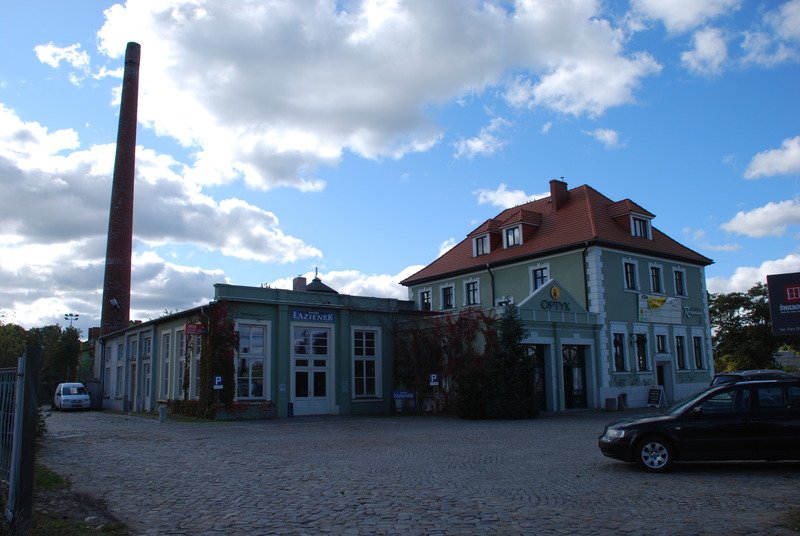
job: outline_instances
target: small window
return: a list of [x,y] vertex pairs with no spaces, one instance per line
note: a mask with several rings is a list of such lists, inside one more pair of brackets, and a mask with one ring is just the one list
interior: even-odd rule
[[442,309],[452,309],[454,306],[454,286],[447,286],[441,288],[441,299]]
[[685,338],[684,336],[676,336],[675,339],[676,354],[677,366],[679,370],[686,370],[687,366],[686,365]]
[[632,217],[632,232],[633,236],[640,237],[648,239],[650,238],[650,228],[649,221],[642,218]]
[[469,306],[476,305],[480,303],[479,296],[479,285],[477,281],[474,281],[465,283],[465,305]]
[[637,290],[636,264],[632,262],[624,262],[624,268],[625,290]]
[[533,291],[537,289],[544,285],[548,280],[548,267],[542,267],[540,268],[533,268],[532,273]]
[[675,294],[679,296],[686,296],[685,283],[685,273],[681,270],[674,270],[674,280]]
[[431,311],[431,290],[425,290],[419,292],[420,309],[424,311]]
[[625,335],[622,333],[613,333],[614,367],[615,372],[623,372],[626,370],[625,363]]
[[488,237],[484,235],[474,239],[475,256],[479,256],[488,254],[489,250]]
[[695,364],[695,368],[700,370],[705,368],[703,356],[703,341],[702,337],[693,337],[693,344]]
[[785,408],[788,405],[784,397],[784,392],[782,387],[762,387],[757,389],[758,395],[758,403],[760,408],[765,409]]
[[655,293],[662,293],[663,291],[661,281],[661,268],[657,266],[650,266],[651,287],[651,291]]
[[647,338],[645,334],[636,334],[635,340],[638,366],[638,371],[648,371],[647,348]]
[[657,334],[656,337],[656,349],[657,353],[666,353],[666,336],[662,334]]
[[520,245],[521,241],[520,228],[517,226],[505,230],[505,237],[506,247],[510,247]]

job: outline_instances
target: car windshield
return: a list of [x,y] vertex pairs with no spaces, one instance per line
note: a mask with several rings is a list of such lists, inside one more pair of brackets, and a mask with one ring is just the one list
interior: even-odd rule
[[679,402],[674,405],[666,410],[661,413],[669,415],[678,415],[682,413],[689,407],[695,404],[696,402],[707,394],[707,391],[703,391],[703,392],[696,394],[689,398]]
[[63,388],[63,394],[68,395],[80,395],[87,394],[85,387],[81,386],[68,386]]

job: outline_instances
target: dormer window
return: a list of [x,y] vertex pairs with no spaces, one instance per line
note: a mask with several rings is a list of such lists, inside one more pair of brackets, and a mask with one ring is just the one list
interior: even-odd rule
[[505,246],[506,248],[516,246],[521,244],[521,235],[519,226],[516,226],[505,229],[504,238]]
[[482,235],[474,239],[474,256],[478,256],[485,255],[489,253],[489,240],[487,235]]
[[633,236],[647,239],[651,239],[650,226],[650,221],[646,219],[634,216],[632,216],[631,227]]

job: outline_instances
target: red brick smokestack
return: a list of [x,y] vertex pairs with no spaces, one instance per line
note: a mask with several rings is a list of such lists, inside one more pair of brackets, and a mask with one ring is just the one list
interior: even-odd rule
[[140,44],[129,41],[126,49],[116,152],[110,206],[101,319],[101,334],[107,334],[127,327],[130,317],[134,185],[138,95],[138,83],[140,56]]

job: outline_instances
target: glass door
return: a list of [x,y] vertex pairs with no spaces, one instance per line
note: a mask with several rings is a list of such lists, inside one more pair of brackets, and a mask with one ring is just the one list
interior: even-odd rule
[[587,407],[586,383],[585,370],[585,346],[566,345],[562,347],[563,365],[563,381],[565,397],[565,408],[570,409]]
[[294,339],[292,365],[292,399],[294,415],[326,414],[330,412],[329,385],[330,329],[324,328],[317,328],[295,327],[294,332]]

